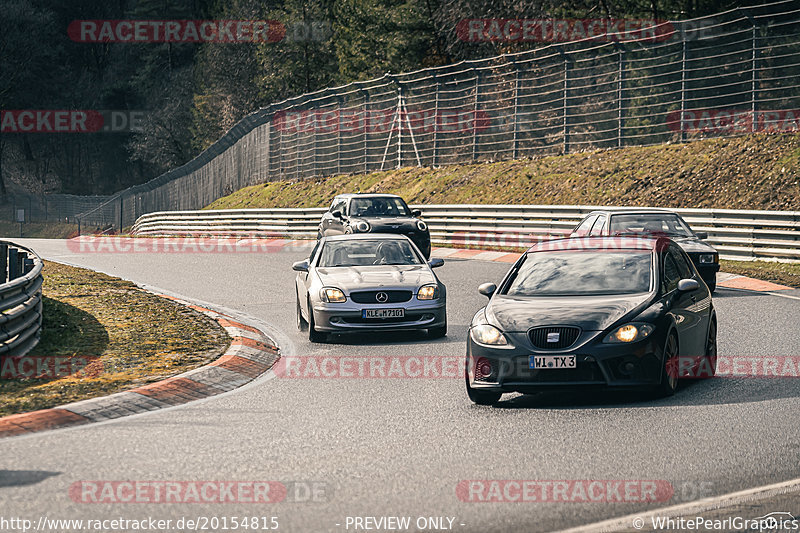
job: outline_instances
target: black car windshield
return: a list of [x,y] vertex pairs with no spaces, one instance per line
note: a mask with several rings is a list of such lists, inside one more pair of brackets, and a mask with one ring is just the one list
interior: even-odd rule
[[631,233],[662,234],[670,236],[688,237],[692,236],[692,232],[686,225],[680,217],[674,214],[664,213],[643,213],[639,214],[620,214],[611,216],[610,230],[610,234],[614,235]]
[[378,239],[370,240],[331,241],[326,243],[322,250],[318,266],[327,268],[332,267],[344,267],[374,265],[411,265],[422,264],[422,260],[417,255],[409,242],[401,240]]
[[369,197],[367,198],[352,198],[350,205],[350,216],[361,217],[401,217],[410,216],[410,212],[404,202],[400,198],[388,197]]
[[651,252],[643,250],[623,250],[614,252],[602,251],[563,251],[529,252],[504,294],[513,296],[568,296],[642,293],[650,291],[651,275]]

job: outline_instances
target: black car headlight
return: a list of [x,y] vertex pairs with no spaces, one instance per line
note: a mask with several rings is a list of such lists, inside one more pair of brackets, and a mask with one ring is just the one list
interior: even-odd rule
[[718,262],[717,259],[717,254],[700,254],[699,257],[699,263],[702,264],[712,264]]
[[471,327],[470,329],[470,336],[477,344],[500,348],[511,347],[505,335],[496,327],[486,324],[482,324]]
[[439,298],[439,289],[438,285],[434,284],[428,284],[420,287],[417,294],[417,298],[420,300],[433,300]]
[[427,224],[423,221],[422,220],[418,220],[416,223],[417,228],[418,230],[423,232],[427,230],[428,228]]
[[334,287],[323,287],[320,291],[320,297],[323,302],[330,303],[341,303],[346,301],[346,297],[342,290]]
[[355,228],[357,231],[362,232],[368,232],[370,231],[370,227],[369,223],[363,220],[356,222]]
[[650,324],[632,324],[626,324],[617,328],[606,336],[603,341],[605,343],[629,343],[642,340],[650,335],[654,331],[655,327]]

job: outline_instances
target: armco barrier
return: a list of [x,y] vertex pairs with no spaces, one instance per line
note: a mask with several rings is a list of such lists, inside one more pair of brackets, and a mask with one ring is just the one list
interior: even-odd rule
[[0,295],[0,358],[8,356],[13,357],[25,355],[38,343],[41,331],[42,319],[42,296],[41,292],[43,281],[42,271],[43,263],[36,253],[32,250],[8,241],[0,241]]
[[[527,246],[539,240],[561,236],[570,231],[584,215],[600,207],[590,206],[505,205],[415,205],[429,226],[434,244],[470,245],[485,248],[508,246]],[[695,231],[708,233],[707,241],[718,249],[722,258],[740,260],[767,259],[783,261],[800,261],[800,211],[755,211],[716,209],[676,209]],[[136,235],[264,235],[297,238],[315,238],[323,208],[276,208],[272,209],[246,209],[155,212],[139,217],[131,232]]]

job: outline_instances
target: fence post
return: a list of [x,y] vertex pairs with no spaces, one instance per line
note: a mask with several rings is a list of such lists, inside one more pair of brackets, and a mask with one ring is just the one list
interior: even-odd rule
[[754,19],[748,14],[752,26],[751,49],[751,95],[752,131],[754,132],[758,131],[758,106],[757,95],[758,77],[757,73],[758,65],[758,48],[757,44],[758,38],[757,32],[758,28]]
[[563,129],[563,153],[565,154],[569,153],[569,123],[568,119],[569,113],[569,100],[570,78],[569,59],[562,49],[561,53],[564,59],[564,72],[563,95],[562,127]]
[[619,44],[618,52],[619,56],[618,75],[618,93],[617,97],[618,101],[618,110],[617,147],[620,148],[624,145],[624,106],[625,60],[626,50],[624,44]]
[[680,120],[678,125],[679,129],[679,138],[680,142],[686,142],[686,133],[684,128],[685,120],[687,93],[687,87],[688,83],[687,76],[687,63],[689,56],[688,42],[686,39],[685,32],[681,31],[682,41],[681,68],[680,110]]
[[364,101],[362,105],[363,113],[363,134],[364,166],[364,173],[368,173],[368,138],[369,124],[370,124],[368,111],[369,99],[369,93],[364,90]]
[[[399,81],[396,81],[398,88],[397,114],[398,122],[398,139],[397,156],[398,160],[397,165],[397,169],[401,169],[402,164],[402,113],[404,108],[403,95],[403,88]],[[391,137],[391,130],[389,134]]]
[[512,64],[514,71],[514,93],[513,116],[512,114],[513,122],[512,159],[518,159],[518,127],[519,105],[519,95],[520,73],[519,69],[514,58],[512,60]]
[[343,104],[344,102],[342,96],[337,96],[337,108],[338,106],[336,117],[337,144],[336,163],[336,171],[337,175],[341,174],[342,145],[342,126]]
[[318,172],[317,154],[318,150],[318,137],[320,128],[319,121],[319,116],[316,116],[312,123],[312,130],[313,142],[312,165],[312,176],[317,176]]
[[122,233],[123,227],[123,216],[124,198],[122,194],[120,194],[119,201],[119,233]]
[[474,162],[477,158],[477,122],[479,102],[480,76],[480,71],[475,69],[474,103],[474,108],[472,126],[473,131],[472,154],[472,159]]
[[438,133],[440,121],[441,120],[439,108],[440,90],[439,81],[436,73],[434,71],[433,76],[435,87],[434,114],[433,150],[432,153],[432,167],[436,167],[438,159]]

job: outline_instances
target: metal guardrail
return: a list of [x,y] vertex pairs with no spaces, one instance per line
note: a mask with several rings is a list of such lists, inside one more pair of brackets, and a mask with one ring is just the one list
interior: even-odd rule
[[39,341],[42,323],[42,290],[43,278],[42,274],[43,262],[33,250],[8,241],[0,241],[0,357],[19,357],[29,352]]
[[[416,205],[411,207],[420,210],[430,229],[433,243],[492,248],[526,247],[539,240],[564,236],[588,213],[601,207],[591,206],[506,205]],[[696,231],[709,233],[707,241],[718,249],[723,259],[744,260],[760,259],[786,261],[800,261],[800,211],[754,211],[719,209],[675,209]],[[131,232],[136,235],[272,236],[298,238],[316,238],[319,220],[326,208],[275,208],[271,209],[246,209],[155,212],[139,217]]]

